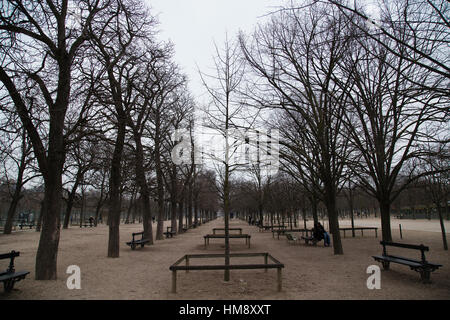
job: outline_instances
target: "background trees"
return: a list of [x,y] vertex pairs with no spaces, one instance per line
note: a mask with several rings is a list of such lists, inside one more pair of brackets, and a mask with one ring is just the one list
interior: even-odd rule
[[[156,240],[163,239],[163,221],[169,205],[172,230],[183,231],[183,218],[189,224],[218,209],[217,196],[221,199],[227,227],[230,210],[242,212],[262,222],[268,216],[272,222],[288,220],[296,225],[301,212],[305,227],[307,211],[317,223],[325,205],[336,255],[344,252],[340,242],[338,218],[344,193],[349,197],[350,216],[357,205],[375,198],[380,211],[384,240],[391,240],[390,219],[392,207],[404,200],[411,206],[421,189],[428,191],[443,223],[444,205],[448,213],[447,193],[448,167],[447,155],[449,104],[448,5],[447,1],[382,1],[378,21],[371,20],[362,7],[353,8],[340,1],[310,1],[300,8],[295,3],[270,15],[253,32],[225,42],[223,48],[216,46],[214,74],[200,73],[210,100],[202,106],[189,91],[187,78],[173,60],[174,47],[171,43],[158,40],[157,22],[147,7],[137,0],[58,0],[38,1],[4,0],[0,8],[0,101],[2,184],[8,203],[4,233],[11,233],[15,212],[28,182],[43,183],[43,200],[36,196],[33,206],[42,211],[42,231],[36,261],[36,279],[55,279],[60,227],[68,228],[75,199],[94,198],[95,224],[101,220],[103,207],[108,206],[107,222],[110,227],[108,257],[118,257],[121,215],[129,223],[137,214],[142,220],[145,234],[153,245],[152,217],[158,217]],[[280,175],[266,174],[260,154],[271,151],[253,133],[262,135],[268,128],[280,131]],[[223,154],[203,152],[204,166],[197,162],[202,142],[194,134],[200,125],[212,130],[208,134],[223,137]],[[175,163],[172,157],[179,143],[189,146],[184,163]],[[252,146],[257,161],[250,165],[239,162]],[[188,133],[186,137],[172,139],[172,132],[183,127]],[[239,180],[232,174],[243,169]],[[201,116],[193,108],[204,107]],[[226,257],[230,249],[226,238]],[[32,193],[39,194],[39,186]]]
[[305,11],[293,9],[275,14],[267,25],[260,26],[248,42],[241,35],[241,46],[247,60],[260,81],[256,85],[259,94],[253,99],[264,106],[281,111],[280,119],[286,119],[284,128],[289,128],[283,137],[282,144],[295,154],[291,158],[296,169],[300,171],[304,178],[308,177],[308,184],[315,184],[314,189],[324,202],[327,208],[334,245],[335,254],[344,253],[340,241],[339,228],[336,209],[336,199],[342,180],[345,163],[349,155],[349,143],[342,135],[344,126],[342,119],[347,101],[346,95],[333,78],[338,72],[339,62],[343,58],[349,47],[351,35],[342,16],[330,6],[314,6]]

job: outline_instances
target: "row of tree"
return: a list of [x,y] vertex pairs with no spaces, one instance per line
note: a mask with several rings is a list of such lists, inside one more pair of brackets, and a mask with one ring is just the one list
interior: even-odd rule
[[[274,210],[262,200],[281,194],[286,198],[293,192],[309,200],[313,212],[317,212],[318,203],[322,203],[326,208],[335,254],[343,254],[339,230],[337,202],[338,196],[346,193],[350,200],[355,189],[362,190],[375,199],[380,212],[383,240],[392,241],[390,220],[392,204],[406,188],[419,183],[434,190],[433,198],[441,218],[442,233],[445,241],[445,229],[442,220],[442,209],[448,202],[449,164],[448,132],[450,75],[448,49],[449,23],[447,19],[449,7],[447,1],[385,1],[379,4],[379,19],[373,20],[363,7],[350,7],[341,1],[296,1],[273,13],[250,34],[240,33],[236,41],[227,40],[222,51],[218,50],[215,61],[216,74],[202,77],[212,100],[204,110],[210,120],[208,125],[221,133],[226,142],[219,176],[222,182],[222,195],[226,226],[233,192],[230,186],[234,175],[242,165],[231,161],[237,154],[236,140],[247,146],[253,143],[241,138],[243,130],[255,129],[256,124],[260,130],[279,129],[279,169],[288,175],[289,179],[272,179],[263,168],[277,163],[275,158],[267,163],[259,160],[250,165],[246,162],[247,177],[253,179],[254,203],[262,221],[264,211]],[[258,155],[273,153],[268,147],[264,149],[260,140],[254,140]],[[292,205],[292,201],[275,201],[276,212],[283,211],[282,207]],[[271,181],[279,185],[266,192]]]
[[[196,167],[192,162],[177,166],[171,160],[172,149],[179,141],[172,139],[172,132],[181,127],[193,128],[194,101],[187,87],[187,78],[173,61],[173,44],[158,39],[157,21],[142,1],[130,0],[31,1],[10,0],[1,2],[0,14],[1,60],[0,64],[2,149],[8,151],[3,161],[17,192],[13,196],[5,232],[10,232],[12,222],[24,185],[38,176],[44,187],[41,215],[42,226],[36,260],[36,280],[55,279],[60,227],[67,228],[75,199],[97,189],[97,215],[102,206],[107,205],[107,220],[109,228],[108,257],[119,257],[119,229],[123,197],[132,202],[140,201],[144,233],[150,240],[163,238],[163,222],[166,206],[170,207],[173,230],[183,231],[183,212],[187,212],[189,223],[200,218],[198,212],[212,212],[217,210],[212,190],[215,184],[214,174]],[[152,216],[156,216],[157,226],[156,236],[152,234]],[[157,203],[157,210],[153,214],[150,203],[151,198]],[[64,216],[61,220],[62,200],[66,200]]]

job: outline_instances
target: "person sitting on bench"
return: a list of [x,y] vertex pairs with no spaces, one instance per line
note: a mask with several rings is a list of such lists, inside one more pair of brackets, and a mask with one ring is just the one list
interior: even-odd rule
[[325,231],[324,227],[322,226],[320,222],[317,222],[314,226],[313,230],[313,234],[314,240],[315,238],[317,242],[323,240],[324,240],[324,246],[328,247],[329,245],[330,247],[330,238],[329,234]]

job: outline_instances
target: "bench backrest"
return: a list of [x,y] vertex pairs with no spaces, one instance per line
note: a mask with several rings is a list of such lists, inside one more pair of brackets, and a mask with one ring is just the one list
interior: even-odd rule
[[384,241],[380,241],[380,245],[381,243],[383,246],[383,255],[387,255],[386,246],[390,246],[403,248],[408,249],[420,250],[421,252],[421,258],[423,262],[426,262],[425,254],[424,253],[425,251],[429,251],[429,247],[422,245],[424,244],[416,245],[401,243],[390,242]]
[[14,272],[14,258],[19,256],[20,254],[20,252],[17,252],[13,250],[10,253],[0,254],[0,260],[5,259],[10,259],[10,263],[6,272],[10,273]]
[[143,238],[144,233],[143,230],[142,232],[132,233],[133,241],[135,240],[135,236],[141,235]]

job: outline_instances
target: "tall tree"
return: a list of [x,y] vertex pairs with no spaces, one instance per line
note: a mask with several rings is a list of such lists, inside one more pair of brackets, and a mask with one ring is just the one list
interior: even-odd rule
[[[45,193],[42,230],[36,257],[35,279],[40,280],[57,279],[57,256],[59,241],[59,216],[61,209],[62,187],[62,173],[65,156],[64,126],[70,99],[72,68],[81,52],[80,49],[87,39],[87,27],[95,16],[109,5],[110,1],[90,0],[79,1],[75,7],[67,0],[29,1],[7,0],[2,2],[0,9],[0,35],[2,39],[0,47],[3,57],[0,67],[0,79],[15,105],[16,110],[33,146],[33,150],[45,183]],[[35,83],[39,89],[39,94],[47,109],[45,111],[48,122],[47,135],[49,141],[43,141],[43,137],[37,128],[37,123],[31,114],[22,92],[24,78]]]
[[343,182],[343,173],[349,151],[348,141],[343,134],[343,116],[347,102],[345,91],[334,81],[334,75],[338,72],[339,62],[350,47],[351,32],[346,26],[346,21],[338,11],[329,6],[318,3],[305,10],[292,8],[272,16],[270,22],[265,25],[258,27],[248,44],[243,34],[240,38],[241,46],[247,60],[259,81],[255,81],[253,96],[256,103],[266,108],[280,109],[284,118],[289,120],[289,127],[297,137],[302,136],[301,141],[283,140],[279,143],[286,146],[303,160],[297,168],[301,171],[306,168],[315,174],[310,174],[310,183],[316,183],[314,190],[320,191],[319,195],[327,207],[330,228],[333,238],[334,254],[343,254],[336,204],[336,199]]

